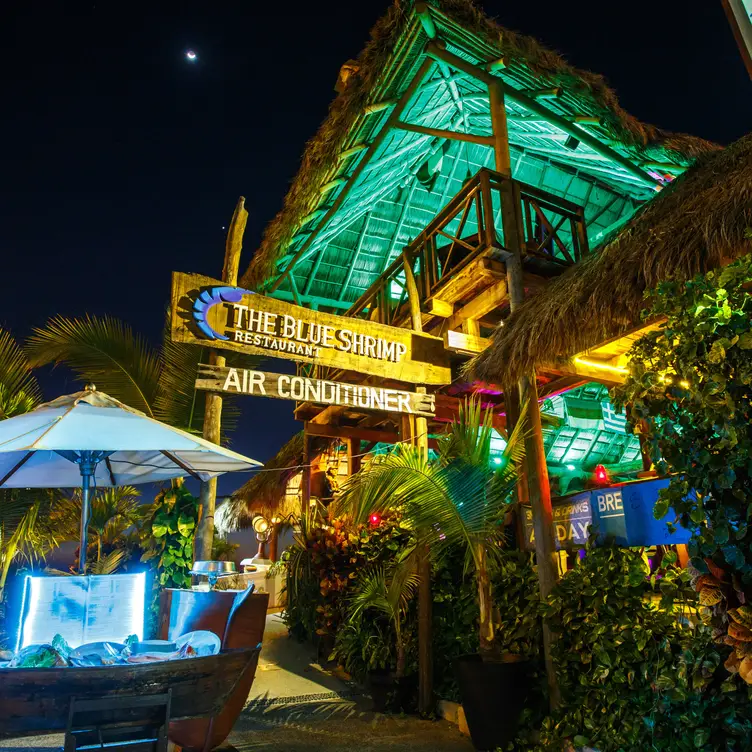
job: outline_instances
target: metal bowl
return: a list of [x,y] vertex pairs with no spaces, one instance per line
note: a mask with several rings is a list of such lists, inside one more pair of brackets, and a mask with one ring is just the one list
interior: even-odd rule
[[212,586],[217,582],[218,578],[222,577],[231,576],[237,573],[235,562],[219,561],[195,561],[190,572],[191,575],[202,576],[206,576]]

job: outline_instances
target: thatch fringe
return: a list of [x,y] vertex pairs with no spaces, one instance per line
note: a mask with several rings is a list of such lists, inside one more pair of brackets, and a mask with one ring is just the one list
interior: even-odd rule
[[[273,472],[259,472],[234,493],[225,504],[226,508],[223,512],[223,525],[229,529],[236,529],[247,527],[255,514],[262,514],[269,519],[275,515],[284,516],[289,512],[284,508],[286,487],[289,480],[298,472],[303,460],[304,432],[301,431],[290,439],[271,460],[264,464],[264,470]],[[298,514],[299,509],[293,511]]]
[[[352,129],[362,124],[363,111],[411,15],[414,0],[396,0],[372,30],[370,40],[358,58],[357,69],[350,77],[344,90],[331,104],[328,115],[317,133],[306,145],[299,170],[284,200],[283,208],[267,226],[262,241],[241,281],[244,287],[259,288],[273,276],[276,262],[285,252],[302,220],[321,203],[320,186],[332,178],[338,167],[338,154],[348,146],[353,136]],[[601,117],[615,138],[648,160],[675,162],[685,166],[698,156],[719,147],[702,139],[682,134],[671,134],[641,122],[621,108],[615,93],[607,86],[603,77],[572,67],[560,55],[545,48],[533,38],[503,28],[483,14],[471,0],[428,0],[469,31],[500,50],[510,64],[524,65],[541,80],[541,86],[562,86],[582,100],[584,111]]]
[[752,137],[751,133],[720,152],[701,157],[697,164],[642,208],[616,237],[553,281],[539,294],[529,299],[494,333],[492,345],[467,365],[466,373],[471,377],[501,384],[510,384],[540,365],[558,358],[569,358],[638,326],[645,303],[644,294],[666,280],[686,280],[752,251],[752,243],[746,232],[752,225]]

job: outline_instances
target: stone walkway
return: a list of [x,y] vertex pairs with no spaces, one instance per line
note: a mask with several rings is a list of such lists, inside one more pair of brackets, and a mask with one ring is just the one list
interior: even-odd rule
[[[473,748],[469,740],[458,732],[457,727],[444,721],[425,721],[415,717],[381,715],[370,711],[370,701],[361,690],[316,663],[312,648],[290,639],[279,615],[271,614],[268,618],[259,665],[249,701],[228,741],[239,752],[383,752],[400,749],[430,752],[472,752]],[[63,736],[57,735],[0,741],[1,752],[27,751],[45,752],[62,747]]]

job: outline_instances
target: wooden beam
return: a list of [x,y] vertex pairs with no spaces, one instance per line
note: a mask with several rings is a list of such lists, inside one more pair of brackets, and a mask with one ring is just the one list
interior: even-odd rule
[[423,308],[425,313],[441,318],[447,318],[452,316],[454,310],[454,306],[451,302],[443,300],[439,298],[430,298]]
[[640,182],[653,189],[661,183],[643,171],[631,161],[583,129],[578,127],[522,92],[511,87],[505,87],[500,79],[491,75],[477,66],[450,52],[432,40],[427,46],[426,52],[429,56],[442,60],[458,70],[465,72],[490,86],[495,82],[503,86],[505,95],[531,112],[540,116],[566,133],[573,136],[605,158],[621,166]]
[[438,34],[438,31],[428,6],[425,2],[416,2],[414,8],[419,20],[428,38],[432,40],[437,38]]
[[[396,432],[382,431],[363,428],[355,426],[338,426],[313,424],[306,421],[305,428],[307,435],[314,437],[321,437],[359,440],[371,443],[380,443],[395,444],[401,441],[400,435]],[[430,448],[434,449],[438,448],[438,441],[429,438],[428,444]],[[403,417],[415,417],[403,413]]]
[[[342,204],[368,162],[368,156],[374,154],[391,130],[412,98],[433,64],[431,58],[426,58],[405,91],[384,125],[367,149],[366,155],[360,160],[344,186],[320,223],[319,227],[323,226],[331,219]],[[292,259],[271,286],[269,292],[275,292],[283,280],[291,271],[295,265],[308,251],[318,233],[314,231],[306,240],[296,252]]]
[[393,126],[399,129],[431,136],[441,138],[466,142],[486,146],[494,145],[492,137],[459,132],[449,130],[433,128],[399,121]]
[[330,405],[325,408],[317,415],[308,422],[315,424],[329,424],[336,423],[340,415],[348,409],[348,406]]
[[443,333],[444,345],[447,350],[461,354],[470,355],[474,355],[479,353],[486,349],[491,343],[491,339],[483,338],[454,330],[450,330]]
[[307,435],[332,438],[349,439],[356,439],[368,442],[376,442],[392,444],[399,443],[400,439],[399,435],[395,432],[380,431],[360,428],[356,427],[314,423],[309,421],[305,423],[305,430]]
[[446,321],[446,328],[450,330],[462,325],[462,322],[468,319],[482,319],[485,315],[494,310],[508,300],[508,285],[506,279],[501,279],[475,297]]
[[468,318],[463,321],[461,326],[463,334],[476,340],[481,339],[479,322],[476,319]]
[[563,92],[562,87],[551,87],[549,88],[535,89],[526,91],[527,95],[539,100],[547,100],[560,98]]
[[595,366],[589,363],[577,363],[573,361],[570,363],[548,363],[540,365],[537,369],[542,373],[549,373],[561,376],[570,376],[582,378],[609,386],[618,385],[624,383],[626,374],[615,370]]

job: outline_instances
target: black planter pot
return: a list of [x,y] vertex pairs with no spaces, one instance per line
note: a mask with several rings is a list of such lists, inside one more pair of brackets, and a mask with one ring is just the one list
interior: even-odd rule
[[520,714],[525,707],[532,690],[531,665],[528,661],[506,663],[483,662],[479,655],[465,655],[455,661],[455,669],[464,711],[473,744],[477,750],[492,750],[505,747],[516,735]]
[[402,711],[409,712],[413,709],[417,685],[417,676],[404,677],[397,679],[394,672],[386,670],[374,670],[368,673],[368,681],[375,712],[398,712]]

